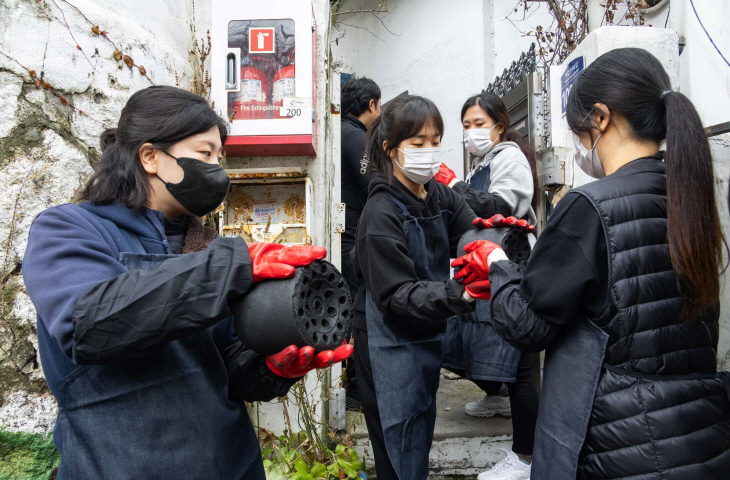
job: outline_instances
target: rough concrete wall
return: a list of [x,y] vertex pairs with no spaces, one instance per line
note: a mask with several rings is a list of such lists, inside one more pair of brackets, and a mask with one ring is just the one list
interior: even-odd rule
[[[70,201],[88,176],[99,156],[98,139],[104,124],[114,126],[122,108],[131,94],[154,83],[174,85],[176,71],[184,88],[191,83],[195,58],[190,55],[193,39],[191,24],[195,24],[193,0],[170,0],[151,2],[139,0],[111,1],[72,0],[77,10],[63,0],[3,0],[0,4],[0,175],[0,266],[2,270],[3,295],[0,322],[0,426],[16,432],[42,433],[50,430],[55,420],[55,405],[43,378],[37,346],[35,310],[24,288],[20,270],[30,225],[37,214],[50,206]],[[109,31],[109,38],[138,65],[143,65],[149,78],[113,58],[115,45],[92,33],[90,21]],[[34,70],[52,89],[38,88],[27,70]]]

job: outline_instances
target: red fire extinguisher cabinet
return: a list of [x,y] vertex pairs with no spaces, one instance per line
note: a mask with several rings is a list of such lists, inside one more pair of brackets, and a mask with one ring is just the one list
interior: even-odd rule
[[316,29],[311,2],[304,0],[269,0],[258,2],[242,2],[238,0],[213,0],[212,9],[213,18],[211,67],[212,79],[211,97],[215,108],[230,121],[229,135],[225,147],[226,155],[230,157],[274,156],[315,156],[317,144],[316,125]]

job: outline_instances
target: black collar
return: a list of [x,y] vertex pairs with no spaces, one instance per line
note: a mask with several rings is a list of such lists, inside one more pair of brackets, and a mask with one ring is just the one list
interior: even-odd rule
[[364,131],[368,131],[365,125],[357,118],[349,114],[345,115],[344,120],[346,120]]

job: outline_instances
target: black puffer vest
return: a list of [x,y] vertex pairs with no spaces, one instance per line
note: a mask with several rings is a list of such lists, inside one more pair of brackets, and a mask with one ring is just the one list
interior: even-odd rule
[[605,356],[605,367],[601,375],[579,464],[578,479],[677,479],[700,480],[730,479],[730,403],[724,375],[716,374],[716,349],[719,332],[719,309],[707,313],[697,322],[688,324],[678,317],[684,305],[670,260],[667,238],[667,206],[665,164],[657,158],[645,158],[630,163],[611,176],[575,190],[590,199],[601,217],[607,241],[609,257],[609,305],[604,315],[592,320],[610,336]]

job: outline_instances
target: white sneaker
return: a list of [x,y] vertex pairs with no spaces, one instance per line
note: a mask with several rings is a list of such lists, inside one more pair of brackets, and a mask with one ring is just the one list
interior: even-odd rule
[[478,475],[478,480],[530,480],[531,465],[526,464],[520,460],[518,456],[513,452],[505,449],[501,449],[508,455],[496,464],[489,470]]
[[486,418],[498,415],[506,417],[511,417],[511,410],[510,401],[508,396],[490,395],[485,395],[481,400],[467,404],[465,407],[465,411],[467,415]]

